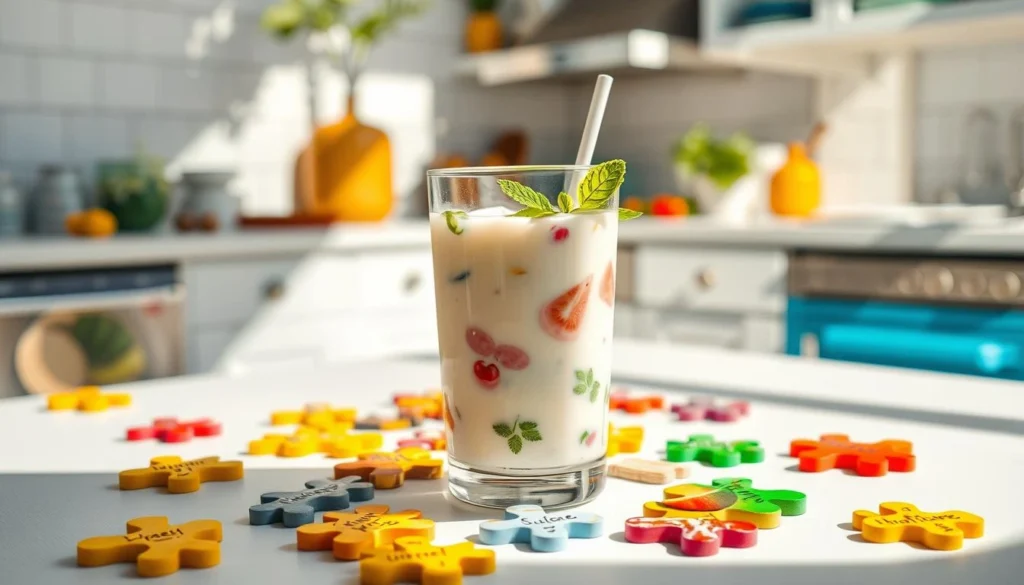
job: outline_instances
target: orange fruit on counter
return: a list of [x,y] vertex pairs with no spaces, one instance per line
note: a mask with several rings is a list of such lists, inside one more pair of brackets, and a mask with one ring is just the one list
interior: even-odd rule
[[635,196],[631,196],[626,198],[623,202],[622,207],[633,211],[642,212],[646,212],[646,206],[644,202],[641,198]]
[[685,198],[676,195],[664,194],[655,195],[652,200],[650,214],[657,216],[685,216],[689,214],[689,205]]
[[510,161],[502,154],[498,152],[490,152],[481,158],[480,166],[486,167],[503,166],[508,166]]
[[65,228],[70,235],[98,238],[112,236],[117,230],[117,221],[113,214],[106,209],[94,208],[81,212],[68,215],[65,221]]

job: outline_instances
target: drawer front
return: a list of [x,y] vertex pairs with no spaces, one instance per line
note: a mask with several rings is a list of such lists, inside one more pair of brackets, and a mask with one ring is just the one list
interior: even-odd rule
[[780,314],[784,311],[786,256],[780,251],[733,250],[668,247],[652,247],[636,250],[636,302],[640,306],[703,310],[758,312]]
[[743,317],[739,315],[720,315],[643,309],[635,312],[635,338],[662,342],[713,346],[725,348],[743,348],[746,342]]
[[184,272],[187,298],[187,322],[193,326],[239,324],[248,321],[265,303],[282,298],[288,287],[288,282],[301,262],[298,257],[282,259],[201,263],[187,266]]

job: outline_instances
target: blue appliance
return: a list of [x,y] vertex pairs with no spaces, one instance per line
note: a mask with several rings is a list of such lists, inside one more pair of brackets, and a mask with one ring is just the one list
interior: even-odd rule
[[1024,261],[949,259],[868,258],[817,254],[797,254],[791,257],[786,328],[786,354],[1024,381],[1024,297],[1021,284],[1024,279]]

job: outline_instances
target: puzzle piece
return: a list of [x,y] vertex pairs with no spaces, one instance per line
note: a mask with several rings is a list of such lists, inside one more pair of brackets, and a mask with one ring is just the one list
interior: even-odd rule
[[608,476],[651,484],[665,484],[677,479],[682,479],[688,476],[689,471],[685,466],[662,461],[647,460],[638,458],[628,458],[608,464]]
[[394,452],[377,452],[358,455],[360,461],[335,464],[335,478],[354,475],[372,483],[376,489],[393,489],[402,486],[405,479],[438,479],[442,477],[443,461],[431,458],[429,451],[415,447],[399,448]]
[[790,490],[763,490],[752,488],[752,481],[745,478],[720,478],[712,481],[712,486],[697,484],[683,484],[666,488],[664,492],[664,500],[660,502],[648,502],[644,504],[644,517],[659,517],[712,518],[725,521],[749,522],[762,529],[776,528],[779,524],[781,517],[802,515],[806,510],[806,494]]
[[379,433],[365,433],[349,434],[339,434],[327,435],[321,439],[319,450],[325,453],[328,458],[347,458],[356,457],[381,448],[383,444],[383,436]]
[[661,396],[631,397],[626,392],[612,392],[609,397],[609,410],[613,411],[617,410],[621,410],[629,414],[643,414],[650,410],[659,410],[663,408],[664,404],[664,400]]
[[624,537],[628,542],[639,543],[670,542],[678,544],[683,555],[688,556],[712,556],[719,552],[720,547],[733,548],[752,548],[757,542],[757,528],[753,523],[734,521],[722,521],[712,518],[676,518],[672,517],[658,518],[634,517],[626,520]]
[[310,426],[324,430],[329,430],[325,427],[336,427],[340,425],[345,430],[350,430],[356,418],[357,411],[353,408],[335,408],[326,403],[309,403],[301,410],[276,411],[271,414],[271,424],[276,426],[281,425],[303,425]]
[[320,445],[319,438],[306,434],[296,434],[292,435],[280,434],[267,434],[263,438],[249,442],[248,455],[272,455],[290,458],[307,456],[318,452]]
[[426,538],[410,536],[396,539],[393,545],[380,547],[367,554],[360,564],[360,581],[366,585],[391,585],[401,582],[418,582],[424,585],[461,585],[463,575],[483,575],[493,573],[496,567],[494,551],[476,548],[472,542],[463,542],[446,546],[434,546]]
[[679,421],[687,421],[709,420],[717,422],[734,422],[749,414],[749,403],[744,401],[736,401],[723,404],[716,404],[713,400],[702,398],[693,398],[686,404],[676,404],[671,407],[671,412],[677,415]]
[[714,467],[732,467],[744,463],[758,463],[764,461],[764,449],[760,447],[758,442],[749,440],[726,442],[715,441],[713,435],[699,434],[688,436],[687,441],[668,441],[666,445],[666,459],[671,462],[681,462],[698,461]]
[[613,425],[609,423],[608,432],[608,442],[606,456],[610,457],[620,453],[638,453],[641,449],[644,436],[644,429],[641,427],[622,427],[616,429]]
[[397,443],[399,448],[406,447],[417,447],[429,450],[445,450],[447,446],[447,440],[444,432],[437,430],[421,430],[415,432],[413,438],[399,440]]
[[220,435],[222,431],[222,425],[214,420],[207,418],[191,421],[179,421],[175,418],[157,418],[151,425],[128,428],[126,432],[126,441],[137,441],[155,439],[164,443],[174,443],[187,442],[196,437],[207,437]]
[[380,448],[383,444],[383,436],[378,433],[366,433],[350,434],[344,431],[326,433],[312,427],[300,427],[293,435],[281,434],[267,434],[263,438],[250,442],[248,452],[252,455],[272,455],[289,458],[306,456],[316,453],[323,453],[332,458],[350,458]]
[[984,532],[984,521],[982,517],[966,512],[955,510],[933,513],[922,512],[915,505],[904,502],[886,502],[879,505],[879,514],[864,510],[858,510],[853,513],[853,528],[862,531],[863,540],[876,543],[909,542],[918,542],[929,548],[940,550],[956,550],[962,548],[963,538],[980,538]]
[[900,440],[885,440],[875,443],[853,443],[846,434],[825,434],[818,440],[801,439],[792,441],[790,447],[790,457],[799,457],[799,470],[805,472],[820,472],[835,468],[854,470],[859,476],[884,476],[888,471],[901,472],[910,472],[916,468],[916,458],[912,453],[912,442]]
[[119,486],[121,490],[134,490],[162,486],[166,486],[169,493],[187,493],[197,491],[202,483],[210,481],[234,481],[242,478],[245,472],[241,461],[220,461],[220,457],[209,457],[185,461],[176,456],[163,456],[151,459],[150,467],[126,470],[119,473]]
[[518,505],[506,508],[503,520],[489,520],[480,524],[479,537],[481,543],[491,545],[528,542],[534,551],[555,552],[565,548],[569,538],[595,538],[601,536],[603,529],[603,520],[601,516],[589,513],[573,512],[545,513],[542,507],[534,505]]
[[439,391],[435,391],[422,394],[396,394],[393,399],[394,404],[398,407],[403,416],[407,414],[431,419],[440,420],[443,418],[444,405],[443,404],[443,393]]
[[309,551],[331,549],[335,558],[342,560],[357,560],[365,553],[375,548],[390,544],[396,538],[406,536],[421,536],[429,541],[434,536],[434,521],[421,518],[421,512],[417,510],[404,510],[388,514],[390,508],[385,505],[360,506],[350,513],[324,512],[322,523],[305,524],[297,528],[297,549]]
[[371,484],[359,481],[358,477],[352,476],[333,481],[318,479],[305,482],[306,490],[289,492],[269,492],[261,495],[261,504],[249,507],[249,517],[251,525],[265,525],[281,521],[285,527],[294,528],[314,521],[315,511],[340,510],[348,507],[350,502],[370,501],[374,495],[374,489]]
[[95,412],[104,411],[111,407],[125,407],[131,405],[131,395],[123,393],[103,393],[99,386],[82,386],[73,391],[50,394],[47,398],[47,404],[48,410],[77,410],[85,412]]
[[178,525],[169,525],[167,517],[140,517],[127,521],[126,535],[92,537],[79,542],[77,546],[77,562],[79,566],[88,567],[106,566],[114,563],[136,561],[139,576],[145,577],[158,577],[177,572],[181,566],[189,568],[208,568],[220,564],[220,542],[222,538],[222,524],[215,520],[197,520]]
[[416,417],[408,416],[404,418],[392,419],[375,415],[355,421],[355,428],[359,430],[380,430],[384,431],[405,429],[422,424],[422,417]]

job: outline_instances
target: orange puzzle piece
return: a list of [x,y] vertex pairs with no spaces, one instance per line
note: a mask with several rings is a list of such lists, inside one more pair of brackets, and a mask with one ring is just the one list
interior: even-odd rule
[[608,433],[608,439],[606,456],[610,457],[620,453],[638,453],[641,449],[644,436],[644,429],[641,427],[622,427],[617,429],[609,422]]
[[472,542],[463,542],[446,546],[433,546],[427,538],[410,536],[396,539],[392,545],[380,547],[366,554],[360,565],[360,581],[365,585],[391,585],[401,582],[418,582],[424,585],[461,585],[463,575],[483,575],[493,573],[496,567],[494,550],[476,548]]
[[182,565],[188,568],[208,568],[220,564],[220,543],[222,539],[222,524],[215,520],[197,520],[178,525],[169,525],[167,517],[140,517],[127,521],[126,535],[92,537],[79,542],[77,546],[77,562],[79,566],[88,567],[104,566],[114,563],[136,561],[138,574],[143,577],[158,577],[177,572]]
[[131,394],[102,393],[99,386],[82,386],[71,392],[64,392],[52,394],[47,397],[47,406],[49,410],[77,410],[85,412],[95,412],[104,411],[111,407],[124,407],[131,404]]
[[163,456],[151,459],[150,467],[126,470],[119,473],[119,486],[121,490],[133,490],[161,486],[166,486],[169,493],[187,493],[197,491],[202,483],[210,481],[234,481],[242,478],[245,473],[241,461],[220,461],[219,457],[209,457],[185,461],[176,456]]
[[413,394],[401,394],[394,396],[393,401],[398,408],[402,416],[408,416],[433,419],[439,420],[443,418],[443,395],[439,390],[421,395]]
[[630,414],[643,414],[650,410],[659,410],[663,408],[664,404],[664,400],[661,396],[631,397],[626,392],[612,392],[609,398],[609,411],[620,410]]
[[388,514],[390,508],[385,505],[369,505],[358,507],[352,512],[324,512],[322,523],[305,524],[296,529],[298,549],[308,551],[331,549],[335,558],[342,560],[357,560],[365,553],[375,548],[389,544],[396,538],[404,536],[420,536],[429,540],[434,536],[434,521],[427,519],[423,519],[420,510],[404,510]]
[[392,489],[402,486],[405,479],[438,479],[442,477],[443,461],[431,458],[430,452],[424,449],[415,447],[405,447],[392,452],[375,452],[358,455],[359,461],[342,463],[335,465],[335,479],[353,475],[358,476],[364,481],[369,481],[378,489]]
[[295,425],[300,424],[317,428],[323,430],[340,425],[347,430],[352,429],[357,414],[355,408],[335,408],[325,403],[307,403],[303,410],[285,411],[276,411],[271,414],[271,424],[275,426],[282,425]]
[[263,438],[250,442],[248,452],[252,455],[275,455],[279,457],[302,457],[317,453],[325,453],[327,457],[338,458],[350,458],[380,448],[383,444],[383,436],[378,433],[368,433],[350,434],[342,431],[325,433],[311,427],[300,427],[293,435],[279,434],[267,434]]
[[820,435],[820,440],[799,439],[791,442],[790,457],[799,457],[799,470],[805,472],[820,472],[835,468],[854,470],[859,476],[884,476],[888,471],[901,472],[909,472],[915,469],[916,459],[912,452],[912,442],[900,440],[885,440],[875,443],[856,443],[849,441],[848,435],[838,434]]
[[954,550],[962,548],[963,538],[977,538],[983,536],[984,528],[984,520],[979,516],[966,512],[955,510],[933,513],[922,512],[915,505],[903,502],[886,502],[879,505],[879,514],[864,510],[858,510],[853,513],[853,528],[862,531],[863,540],[876,543],[909,542],[918,542],[932,549],[945,550]]

